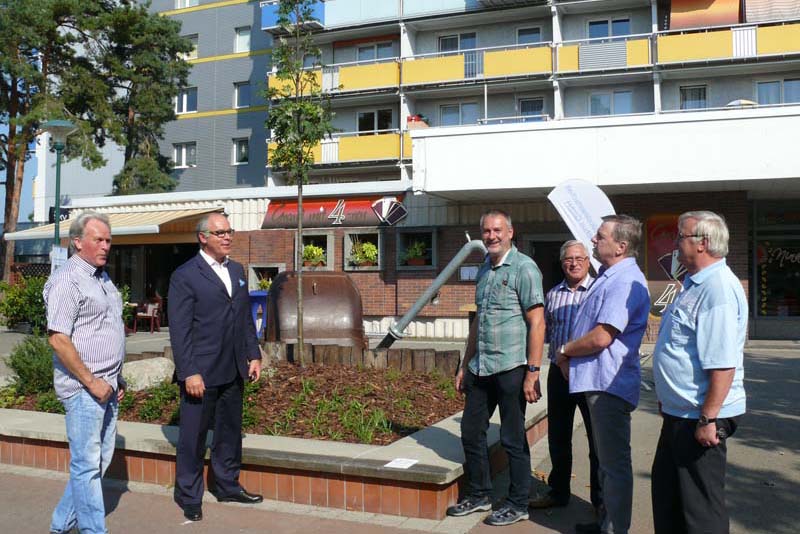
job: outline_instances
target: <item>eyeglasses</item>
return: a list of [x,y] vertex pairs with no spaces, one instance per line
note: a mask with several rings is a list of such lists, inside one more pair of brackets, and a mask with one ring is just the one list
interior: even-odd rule
[[235,230],[233,229],[228,229],[228,230],[206,231],[202,233],[204,233],[208,236],[209,235],[213,235],[221,239],[225,236],[233,237]]
[[571,263],[578,264],[583,264],[587,259],[588,261],[588,257],[567,257],[562,259],[562,262],[564,263],[573,264]]
[[687,235],[685,235],[679,232],[677,236],[675,241],[678,242],[684,239],[689,238],[703,238],[707,237],[707,236],[695,234]]

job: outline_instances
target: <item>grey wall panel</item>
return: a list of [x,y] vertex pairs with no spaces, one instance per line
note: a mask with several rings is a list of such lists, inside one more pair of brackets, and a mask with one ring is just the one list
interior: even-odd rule
[[246,58],[226,60],[196,65],[196,67],[202,67],[209,64],[214,70],[212,78],[202,78],[206,80],[213,80],[215,85],[213,105],[213,109],[225,109],[233,107],[234,83],[249,81],[251,86],[251,105],[255,106],[266,104],[262,94],[266,86],[265,75],[269,60],[267,56],[262,55]]
[[[651,12],[649,8],[639,8],[626,10],[612,11],[607,11],[600,9],[597,13],[570,15],[564,15],[562,21],[562,38],[566,41],[588,39],[588,22],[595,20],[626,18],[630,18],[631,32],[633,34],[650,33],[652,28],[651,23]],[[606,5],[601,3],[600,6]]]

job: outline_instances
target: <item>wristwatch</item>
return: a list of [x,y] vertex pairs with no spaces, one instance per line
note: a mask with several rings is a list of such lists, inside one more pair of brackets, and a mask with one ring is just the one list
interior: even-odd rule
[[558,354],[564,354],[566,357],[565,350],[565,344],[562,344],[558,349]]
[[701,414],[698,420],[697,425],[700,426],[705,426],[709,424],[714,423],[716,422],[716,418],[708,418],[705,414]]
[[528,364],[527,367],[528,372],[538,372],[540,371],[540,367],[535,365]]

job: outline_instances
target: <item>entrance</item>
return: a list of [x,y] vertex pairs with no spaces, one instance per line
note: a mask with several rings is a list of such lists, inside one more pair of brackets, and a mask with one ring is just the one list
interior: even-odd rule
[[561,263],[559,258],[561,245],[566,241],[573,238],[568,234],[556,234],[536,235],[522,235],[520,250],[527,255],[534,259],[542,274],[543,290],[545,294],[554,286],[563,280],[563,273],[561,269]]

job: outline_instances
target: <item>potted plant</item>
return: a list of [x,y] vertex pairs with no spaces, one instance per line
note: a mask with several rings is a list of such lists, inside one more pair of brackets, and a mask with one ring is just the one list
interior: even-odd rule
[[426,254],[427,248],[425,241],[416,240],[409,244],[406,248],[404,256],[405,264],[411,266],[423,266],[427,264]]
[[271,286],[272,282],[271,278],[265,277],[263,277],[258,280],[258,289],[264,291],[269,291],[269,290]]
[[303,266],[325,266],[325,252],[323,248],[310,244],[308,244],[303,247]]
[[373,243],[368,241],[364,242],[357,240],[352,245],[349,261],[353,265],[363,267],[368,267],[377,265],[378,255],[378,247]]

